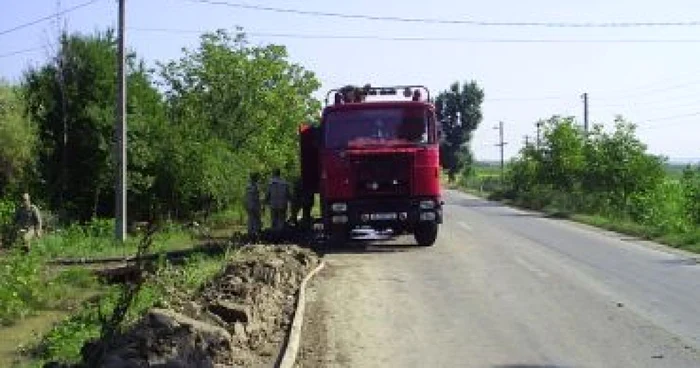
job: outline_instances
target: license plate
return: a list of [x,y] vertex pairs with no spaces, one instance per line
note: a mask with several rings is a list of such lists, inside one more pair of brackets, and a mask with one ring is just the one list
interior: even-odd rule
[[373,220],[394,220],[398,217],[396,213],[376,213],[370,215],[370,219]]

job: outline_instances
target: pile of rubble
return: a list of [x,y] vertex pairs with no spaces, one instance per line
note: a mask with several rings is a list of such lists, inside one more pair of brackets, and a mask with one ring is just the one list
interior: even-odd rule
[[294,313],[296,294],[303,279],[318,264],[319,259],[312,251],[294,246],[275,246],[258,245],[246,247],[236,253],[222,272],[201,289],[193,299],[176,301],[169,309],[153,309],[111,346],[103,363],[103,367],[143,367],[148,366],[171,367],[269,367],[274,365],[284,345],[284,340]]

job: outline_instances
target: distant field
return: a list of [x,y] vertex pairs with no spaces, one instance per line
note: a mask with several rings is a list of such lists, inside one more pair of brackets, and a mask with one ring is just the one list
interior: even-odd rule
[[670,178],[674,179],[678,179],[682,177],[683,171],[687,168],[688,164],[682,164],[668,163],[664,165],[664,169],[666,173]]

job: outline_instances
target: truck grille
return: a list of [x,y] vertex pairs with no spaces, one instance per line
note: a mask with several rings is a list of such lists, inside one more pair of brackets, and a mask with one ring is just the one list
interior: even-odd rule
[[403,154],[399,155],[364,155],[355,159],[356,171],[357,175],[356,190],[359,197],[397,196],[410,195],[411,191],[411,175],[412,163],[411,156]]

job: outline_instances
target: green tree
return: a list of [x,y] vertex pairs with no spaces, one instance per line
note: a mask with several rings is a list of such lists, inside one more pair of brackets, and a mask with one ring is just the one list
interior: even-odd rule
[[[168,152],[166,169],[177,173],[171,177],[165,176],[158,183],[159,190],[164,193],[170,192],[174,201],[186,203],[188,208],[226,206],[240,199],[248,172],[269,170],[273,167],[292,169],[298,157],[297,126],[319,112],[320,104],[310,96],[320,85],[313,73],[287,60],[288,56],[285,48],[277,45],[250,46],[241,30],[232,35],[222,30],[203,35],[198,48],[186,51],[180,59],[161,65],[161,74],[164,84],[173,129],[179,133],[170,138],[178,141],[163,152]],[[179,160],[196,165],[196,169],[182,167]]]
[[5,196],[17,186],[33,172],[36,143],[36,130],[34,125],[25,115],[25,106],[21,94],[20,87],[11,85],[4,81],[0,80],[0,197]]
[[617,118],[614,132],[606,133],[601,126],[595,126],[592,132],[586,136],[572,118],[555,116],[539,123],[544,126],[543,140],[538,147],[530,146],[523,149],[509,167],[508,178],[513,197],[534,203],[534,207],[543,207],[552,202],[565,209],[589,212],[602,212],[613,215],[628,215],[634,218],[656,219],[663,213],[674,212],[673,206],[652,208],[648,205],[656,199],[670,194],[674,190],[671,186],[661,187],[664,180],[662,159],[647,153],[646,148],[635,135],[634,125]]
[[512,160],[508,167],[506,181],[510,184],[511,189],[514,193],[527,193],[533,191],[534,188],[542,182],[543,173],[541,151],[532,145],[528,145],[521,149],[519,156]]
[[584,153],[585,138],[582,129],[575,124],[573,117],[563,117],[555,116],[543,122],[544,135],[540,149],[541,167],[540,178],[557,190],[571,192],[579,187],[586,165]]
[[441,164],[447,171],[452,182],[459,171],[471,165],[471,153],[468,145],[471,139],[472,133],[478,126],[482,120],[482,114],[481,107],[484,97],[483,89],[479,87],[475,80],[461,84],[457,82],[453,83],[448,90],[441,92],[435,99],[437,118],[441,125],[442,137],[440,148]]
[[600,197],[605,198],[608,204],[619,210],[623,210],[632,194],[651,191],[664,180],[663,161],[660,157],[651,155],[646,152],[646,146],[636,137],[635,126],[618,117],[615,121],[615,130],[612,134],[604,132],[601,126],[595,127],[589,137],[585,152],[586,158],[586,167],[583,184],[589,192],[595,193]]
[[[65,34],[60,37],[60,47],[50,63],[29,69],[25,75],[24,83],[29,114],[38,125],[40,143],[38,167],[51,207],[59,209],[64,218],[85,220],[94,216],[112,215],[114,208],[114,104],[116,96],[116,44],[112,31],[93,35]],[[143,64],[133,54],[128,57],[127,69],[128,97],[127,111],[128,117],[129,196],[132,204],[149,203],[141,201],[147,194],[152,178],[154,159],[149,147],[161,136],[155,133],[165,116],[160,96],[153,86]],[[138,214],[130,213],[131,217]]]

